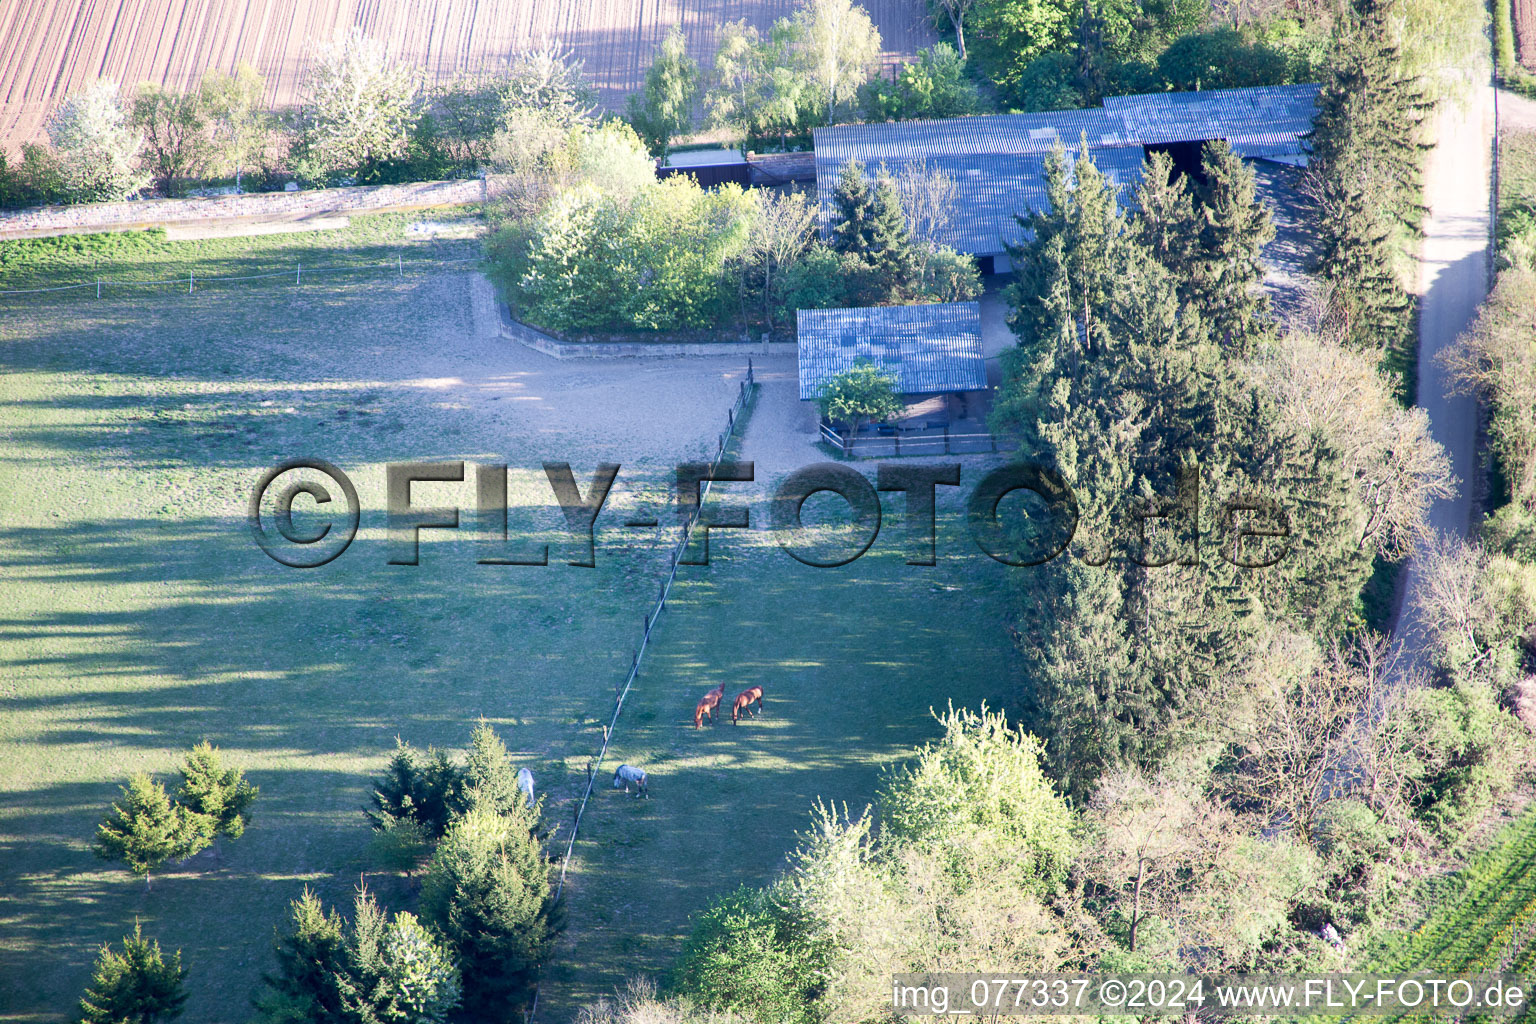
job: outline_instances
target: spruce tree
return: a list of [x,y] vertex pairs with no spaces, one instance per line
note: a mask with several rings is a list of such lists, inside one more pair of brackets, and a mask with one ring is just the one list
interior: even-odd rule
[[524,802],[506,745],[482,717],[472,733],[470,747],[466,755],[463,773],[461,811],[473,806],[482,806],[499,815],[511,814],[516,805]]
[[181,1016],[187,996],[184,985],[186,974],[179,949],[168,957],[164,955],[158,942],[144,939],[137,921],[133,935],[123,937],[121,953],[104,944],[100,951],[91,983],[80,1003],[82,1021],[86,1024],[153,1024]]
[[255,1002],[263,1020],[271,1024],[347,1024],[341,991],[341,983],[346,973],[345,924],[338,913],[326,911],[318,897],[306,887],[301,897],[291,903],[292,929],[276,939],[277,972],[262,975],[267,991]]
[[448,942],[464,975],[461,1020],[481,1022],[508,1022],[520,1019],[532,994],[539,970],[549,954],[560,925],[549,882],[549,869],[530,809],[518,804],[511,814],[499,815],[483,807],[473,807],[453,822],[435,851],[421,890],[421,912],[424,920]]
[[127,786],[121,788],[123,800],[113,804],[111,814],[98,828],[94,848],[101,859],[123,861],[134,874],[143,875],[148,889],[150,883],[150,873],[167,860],[185,858],[206,847],[212,838],[211,824],[205,819],[188,814],[171,800],[163,785],[154,781],[147,773],[133,775]]
[[391,819],[410,819],[420,826],[427,838],[434,840],[442,836],[448,825],[463,785],[462,772],[445,753],[431,748],[422,756],[408,744],[397,738],[395,751],[371,798],[371,808],[363,811],[376,831],[386,831]]
[[1230,357],[1248,358],[1271,328],[1267,296],[1261,291],[1264,274],[1262,250],[1276,235],[1268,209],[1256,199],[1254,171],[1223,140],[1206,144],[1202,162],[1206,180],[1197,188],[1198,210],[1197,250],[1190,271],[1190,298],[1209,327],[1213,338]]
[[182,770],[183,781],[177,792],[177,801],[188,813],[205,817],[211,824],[213,834],[234,838],[240,837],[250,819],[250,806],[258,794],[258,789],[245,780],[242,769],[224,767],[220,752],[207,741],[202,741],[189,752]]
[[842,169],[833,199],[838,218],[833,228],[833,244],[852,264],[856,278],[855,291],[861,304],[872,305],[898,301],[911,289],[918,274],[920,262],[912,236],[901,207],[899,193],[888,176],[881,176],[871,181],[857,162],[850,162]]

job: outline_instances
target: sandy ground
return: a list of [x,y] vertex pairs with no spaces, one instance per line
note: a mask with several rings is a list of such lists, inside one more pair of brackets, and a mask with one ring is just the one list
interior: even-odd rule
[[1499,129],[1503,131],[1511,129],[1528,130],[1536,130],[1536,102],[1523,96],[1501,89],[1497,91],[1497,97]]
[[[1444,105],[1438,117],[1437,144],[1428,161],[1426,191],[1429,215],[1425,223],[1420,263],[1420,311],[1418,369],[1418,403],[1428,412],[1432,436],[1446,449],[1458,486],[1453,496],[1436,502],[1430,510],[1430,526],[1445,535],[1466,536],[1473,523],[1477,405],[1471,396],[1454,394],[1437,357],[1470,325],[1488,290],[1488,263],[1490,152],[1492,126],[1492,88],[1482,86],[1466,106]],[[1404,598],[1396,633],[1405,643],[1412,663],[1417,663],[1417,639],[1422,613],[1415,600],[1421,585],[1417,564],[1410,561],[1405,578]]]

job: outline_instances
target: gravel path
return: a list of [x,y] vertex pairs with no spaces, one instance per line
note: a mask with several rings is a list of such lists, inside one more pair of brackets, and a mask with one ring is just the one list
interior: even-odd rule
[[[1450,383],[1437,358],[1470,325],[1488,290],[1488,263],[1490,151],[1492,124],[1492,88],[1483,86],[1464,107],[1446,103],[1439,113],[1436,147],[1429,157],[1426,186],[1428,208],[1420,261],[1420,309],[1418,371],[1418,403],[1428,411],[1432,436],[1446,449],[1457,484],[1454,496],[1435,502],[1430,511],[1430,524],[1435,531],[1463,537],[1471,530],[1474,498],[1477,409],[1473,397],[1451,394]],[[1396,632],[1405,643],[1411,664],[1417,663],[1421,611],[1416,600],[1421,583],[1416,563],[1410,560],[1405,577],[1404,597]]]

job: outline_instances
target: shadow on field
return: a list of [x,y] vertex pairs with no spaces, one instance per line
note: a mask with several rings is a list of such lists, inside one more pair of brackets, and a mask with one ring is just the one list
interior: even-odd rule
[[[186,953],[198,1020],[243,1019],[246,992],[271,965],[271,935],[305,884],[342,906],[371,862],[362,807],[398,736],[418,746],[463,747],[475,718],[490,718],[521,765],[531,766],[556,822],[584,779],[574,767],[597,745],[616,679],[626,670],[639,607],[655,583],[648,553],[601,552],[596,569],[478,566],[471,541],[423,542],[420,566],[388,566],[385,544],[364,534],[333,564],[314,570],[285,569],[258,550],[243,518],[115,519],[0,531],[7,597],[0,628],[9,673],[1,683],[0,766],[0,1007],[15,1013],[63,1013],[84,985],[98,944],[117,940],[140,917],[147,933]],[[206,737],[262,789],[246,836],[155,878],[151,892],[119,866],[101,863],[88,849],[95,830],[129,773],[147,770],[172,786],[181,751]],[[375,876],[370,887],[398,887],[398,881]]]

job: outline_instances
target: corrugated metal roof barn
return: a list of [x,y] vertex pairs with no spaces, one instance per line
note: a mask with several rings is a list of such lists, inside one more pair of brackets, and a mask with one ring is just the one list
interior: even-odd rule
[[1014,215],[1045,208],[1043,168],[1045,156],[1058,144],[1072,157],[1085,140],[1096,165],[1124,191],[1138,183],[1146,146],[1226,138],[1240,155],[1296,162],[1305,156],[1302,135],[1311,130],[1317,84],[1110,97],[1103,108],[828,127],[814,131],[817,188],[823,232],[829,231],[834,215],[833,195],[842,166],[850,160],[896,173],[905,165],[922,161],[954,178],[959,190],[953,217],[940,240],[959,251],[975,255],[996,255],[1022,238]]
[[905,396],[983,390],[987,385],[985,363],[981,346],[980,303],[973,302],[797,310],[797,326],[800,399],[816,399],[824,382],[865,360],[887,368],[897,375],[899,392]]

